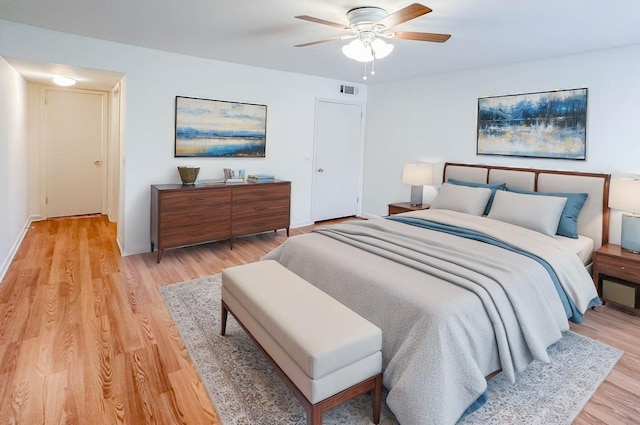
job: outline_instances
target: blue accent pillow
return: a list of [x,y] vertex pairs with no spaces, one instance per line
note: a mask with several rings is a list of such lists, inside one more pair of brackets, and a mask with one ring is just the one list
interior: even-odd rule
[[517,189],[507,187],[507,191],[524,194],[548,196],[565,197],[567,200],[561,215],[560,220],[556,234],[574,239],[578,239],[577,226],[577,222],[578,216],[586,201],[588,194],[586,193],[566,193],[544,192],[536,192]]
[[453,184],[474,187],[488,188],[491,189],[491,194],[488,201],[484,211],[483,215],[487,215],[491,208],[495,194],[497,190],[506,190],[506,183],[501,183],[491,184],[471,182],[467,181],[459,180],[453,178],[449,178],[446,182]]

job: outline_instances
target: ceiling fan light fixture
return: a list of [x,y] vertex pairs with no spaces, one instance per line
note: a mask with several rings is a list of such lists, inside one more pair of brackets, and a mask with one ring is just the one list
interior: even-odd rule
[[352,41],[348,44],[342,47],[342,52],[348,57],[357,61],[362,62],[371,62],[374,58],[371,48],[365,45],[365,43],[359,38]]
[[381,59],[387,56],[393,51],[394,47],[393,45],[385,42],[381,38],[376,38],[371,45],[372,50],[373,48],[374,54],[376,59]]
[[375,75],[375,60],[384,58],[390,54],[395,47],[383,39],[395,39],[442,43],[448,40],[452,35],[443,34],[416,32],[395,32],[393,27],[432,12],[432,9],[417,3],[413,3],[390,14],[382,8],[373,6],[365,6],[352,8],[346,13],[347,25],[305,15],[295,16],[296,18],[350,31],[352,35],[344,36],[336,36],[313,42],[294,45],[297,47],[309,46],[327,42],[349,38],[355,38],[352,42],[342,47],[342,52],[349,58],[364,63],[364,74],[363,79],[367,80],[367,73],[368,63],[371,62],[371,75]]

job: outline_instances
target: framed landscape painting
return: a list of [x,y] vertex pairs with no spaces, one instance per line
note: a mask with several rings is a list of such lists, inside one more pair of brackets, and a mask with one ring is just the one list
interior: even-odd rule
[[581,160],[586,160],[587,88],[480,98],[478,100],[477,137],[477,155],[498,155]]
[[263,105],[185,97],[176,96],[175,114],[175,157],[265,157],[266,145],[266,120],[267,106]]

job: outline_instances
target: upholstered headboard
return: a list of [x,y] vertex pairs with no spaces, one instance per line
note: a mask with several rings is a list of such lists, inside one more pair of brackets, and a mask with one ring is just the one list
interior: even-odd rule
[[583,208],[578,217],[578,233],[594,240],[595,248],[602,246],[608,242],[609,224],[609,213],[608,202],[610,178],[610,174],[603,174],[579,172],[508,167],[484,165],[452,163],[444,163],[443,182],[450,178],[481,183],[507,183],[507,186],[519,189],[545,192],[588,193],[588,197]]

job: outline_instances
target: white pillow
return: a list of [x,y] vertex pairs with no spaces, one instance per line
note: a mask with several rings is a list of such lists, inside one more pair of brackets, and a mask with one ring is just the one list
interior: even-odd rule
[[492,193],[491,189],[458,185],[448,183],[444,183],[430,206],[431,209],[446,209],[479,216],[483,215],[487,203]]
[[567,199],[563,197],[523,194],[506,191],[497,191],[495,195],[491,209],[488,215],[489,218],[494,219],[524,227],[553,237],[556,233],[562,212]]

